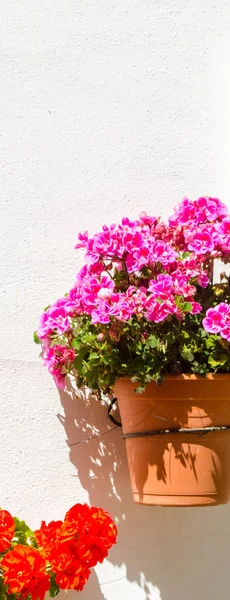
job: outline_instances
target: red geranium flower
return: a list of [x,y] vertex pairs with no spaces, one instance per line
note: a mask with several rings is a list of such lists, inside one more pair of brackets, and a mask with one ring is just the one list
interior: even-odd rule
[[49,590],[50,586],[50,580],[48,575],[46,574],[39,573],[34,577],[33,577],[27,587],[22,592],[23,597],[25,598],[29,595],[30,596],[32,600],[43,600],[47,591]]
[[71,542],[61,542],[54,545],[50,553],[49,558],[52,570],[56,573],[60,572],[65,571],[65,569],[71,566],[72,567],[73,562],[78,559],[77,548],[75,542],[69,541]]
[[66,570],[57,574],[56,577],[56,582],[61,589],[73,589],[79,591],[81,591],[89,577],[91,571],[85,565],[83,566],[80,561],[75,561],[73,569],[67,567]]
[[49,558],[52,570],[56,575],[56,583],[63,589],[72,589],[81,590],[89,576],[90,572],[87,566],[83,564],[79,559],[78,550],[78,540],[73,540],[68,542],[61,542],[54,546]]
[[83,505],[79,503],[75,505],[66,513],[64,521],[64,527],[67,532],[72,535],[79,535],[84,532],[86,528],[90,526],[91,516],[90,507],[85,504]]
[[108,552],[105,546],[100,538],[94,537],[90,535],[85,535],[80,538],[78,545],[78,550],[79,558],[84,562],[90,567],[94,567],[99,561],[101,564],[108,554]]
[[53,547],[53,545],[59,541],[61,534],[61,530],[63,523],[60,519],[60,521],[53,521],[46,525],[45,521],[42,521],[40,529],[35,531],[35,535],[38,546],[42,548],[42,553],[45,557],[49,557],[49,554]]
[[5,510],[0,510],[0,553],[4,552],[6,549],[10,547],[12,539],[14,535],[15,527],[14,519],[13,518],[9,512]]
[[99,536],[103,542],[107,550],[111,548],[112,545],[116,543],[117,529],[115,524],[112,519],[108,513],[99,508],[92,507],[90,510],[94,526],[93,527],[95,534],[97,530],[97,536]]
[[46,563],[39,551],[33,548],[19,544],[18,544],[2,558],[1,564],[4,574],[4,583],[9,586],[8,592],[12,594],[19,593],[24,597],[30,594],[32,599],[33,600],[43,600],[46,592],[49,590],[50,584],[49,576],[46,573]]

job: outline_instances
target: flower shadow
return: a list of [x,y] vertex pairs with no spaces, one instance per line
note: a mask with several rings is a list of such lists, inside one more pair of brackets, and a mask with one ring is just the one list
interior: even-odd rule
[[[109,565],[99,565],[92,574],[81,595],[82,600],[87,600],[92,597],[96,600],[109,599],[119,596],[123,598],[136,596],[140,600],[177,600],[184,597],[188,600],[203,598],[203,590],[201,582],[205,576],[207,583],[207,596],[212,600],[216,600],[220,584],[227,593],[228,585],[227,578],[226,547],[222,542],[221,536],[227,536],[225,512],[216,512],[216,519],[212,509],[181,509],[141,506],[133,502],[130,485],[125,446],[121,429],[108,420],[108,405],[85,392],[77,391],[74,382],[69,381],[65,390],[59,390],[63,412],[57,416],[64,429],[69,450],[69,457],[76,470],[76,487],[80,483],[83,489],[87,491],[90,504],[102,507],[110,513],[118,525],[118,544],[111,549],[107,560]],[[187,585],[191,564],[196,571],[196,588]],[[210,546],[210,537],[215,534],[215,546]],[[214,575],[210,574],[210,564],[215,563]],[[208,556],[207,561],[200,560],[204,553]],[[69,599],[74,592],[68,592]]]
[[[140,510],[148,511],[148,507],[140,507],[133,502],[128,470],[125,445],[122,435],[121,428],[111,423],[108,417],[108,403],[100,402],[93,396],[81,391],[77,391],[74,384],[69,381],[65,390],[59,390],[60,397],[64,412],[63,416],[59,413],[58,417],[65,430],[70,460],[76,469],[76,478],[80,481],[81,485],[88,493],[90,504],[102,507],[110,513],[118,525],[118,544],[110,550],[108,559],[114,568],[113,584],[118,582],[119,586],[127,578],[139,586],[142,600],[150,600],[154,598],[160,598],[157,588],[152,585],[150,571],[147,579],[143,572],[143,566],[139,564],[141,557],[140,549],[144,542],[145,534],[142,527]],[[96,587],[95,574],[90,579],[81,595],[82,599],[91,597],[90,592],[93,586],[94,591],[93,596],[96,600],[104,598],[101,591],[104,585],[109,585],[110,581],[103,581],[100,588]],[[135,560],[133,560],[133,540],[130,544],[130,531],[135,532],[136,543]]]

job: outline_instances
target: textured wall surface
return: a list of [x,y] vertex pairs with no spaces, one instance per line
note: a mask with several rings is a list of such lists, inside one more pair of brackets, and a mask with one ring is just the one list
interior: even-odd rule
[[[0,137],[2,182],[1,205],[1,400],[0,408],[1,438],[0,466],[1,474],[0,504],[37,526],[40,518],[59,518],[74,502],[87,500],[110,511],[119,523],[119,539],[108,560],[95,571],[81,596],[82,600],[215,600],[229,596],[230,506],[206,509],[166,509],[135,506],[131,498],[124,447],[120,432],[108,422],[105,408],[74,398],[70,391],[60,396],[39,358],[38,348],[32,343],[32,335],[43,307],[65,292],[72,283],[82,257],[73,250],[78,230],[94,230],[104,222],[115,221],[125,214],[134,217],[141,210],[166,215],[183,196],[216,195],[228,203],[230,182],[230,92],[229,87],[230,11],[229,0],[190,0],[39,0],[1,0],[1,56]],[[102,438],[84,441],[102,433]],[[67,595],[73,600],[76,593]]]

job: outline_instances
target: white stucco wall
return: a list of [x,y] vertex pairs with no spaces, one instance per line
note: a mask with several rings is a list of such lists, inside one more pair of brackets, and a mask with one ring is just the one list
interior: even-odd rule
[[[95,571],[81,596],[82,600],[215,600],[229,598],[230,538],[230,506],[206,509],[170,509],[141,507],[133,504],[130,492],[124,446],[119,429],[85,443],[85,439],[111,428],[104,408],[59,394],[40,360],[31,336],[43,307],[68,290],[80,265],[80,257],[73,248],[79,230],[94,230],[104,222],[110,223],[126,214],[134,217],[140,210],[165,215],[186,194],[192,197],[202,194],[218,195],[225,202],[229,201],[230,177],[230,92],[229,88],[230,0],[190,0],[6,0],[0,3],[1,23],[1,110],[0,145],[2,157],[1,232],[1,399],[0,407],[1,441],[0,463],[1,481],[0,505],[27,519],[32,526],[38,526],[41,518],[58,519],[75,502],[88,500],[109,510],[118,521],[119,538],[107,561]],[[67,595],[73,600],[76,593]]]

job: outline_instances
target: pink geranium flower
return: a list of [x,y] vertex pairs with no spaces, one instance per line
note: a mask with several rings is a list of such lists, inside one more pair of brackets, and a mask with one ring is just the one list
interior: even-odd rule
[[165,300],[167,299],[170,294],[171,296],[173,285],[173,280],[172,276],[163,274],[159,274],[156,280],[150,280],[149,287],[149,291],[153,293],[155,296]]
[[230,310],[228,305],[224,303],[221,303],[214,308],[209,308],[206,313],[206,317],[204,318],[202,322],[205,330],[210,333],[216,334],[220,332],[224,326],[225,322],[226,322],[226,318],[229,314]]
[[105,301],[101,300],[98,305],[97,308],[93,309],[91,315],[92,323],[95,324],[99,323],[106,324],[110,322],[110,317],[109,313],[110,305]]
[[134,273],[140,271],[143,267],[144,266],[149,264],[151,259],[150,251],[149,247],[145,245],[146,246],[143,245],[137,250],[134,249],[133,253],[128,253],[125,260],[128,272],[130,273]]
[[209,282],[209,278],[207,274],[208,273],[202,272],[197,276],[197,282],[202,288],[206,288],[208,286]]
[[64,346],[58,345],[54,345],[54,346],[44,350],[43,358],[45,366],[46,366],[53,377],[56,383],[57,387],[61,388],[65,388],[65,378],[67,371],[67,367],[74,361],[75,357],[75,353],[73,349],[69,349]]
[[66,332],[70,327],[70,323],[64,306],[51,306],[48,312],[49,312],[49,320],[50,326],[52,330],[56,330],[58,334],[62,334]]
[[158,241],[153,245],[152,252],[152,262],[158,262],[162,264],[162,265],[166,267],[175,261],[178,256],[178,254],[170,245],[165,243],[166,242]]
[[196,216],[196,208],[193,202],[186,198],[179,204],[179,205],[177,209],[174,213],[172,217],[169,218],[169,224],[172,225],[182,225],[182,226],[194,220]]
[[66,332],[70,327],[70,323],[65,309],[63,305],[54,305],[50,307],[47,311],[45,311],[41,317],[40,324],[37,331],[39,338],[43,339],[50,335],[52,332],[56,331],[60,335]]
[[224,236],[230,236],[230,218],[224,218],[222,221],[217,223],[216,226],[216,230]]
[[204,230],[198,230],[193,234],[188,234],[187,237],[187,242],[188,250],[190,250],[194,252],[199,256],[201,254],[206,254],[210,252],[214,249],[214,242],[212,238],[211,233],[206,229],[207,230],[203,229]]
[[78,235],[78,239],[79,241],[75,246],[76,249],[83,248],[85,248],[87,244],[89,236],[88,233],[88,231],[83,232],[85,233],[79,233]]
[[151,295],[148,299],[146,303],[146,317],[149,321],[153,321],[156,323],[163,321],[169,316],[176,312],[176,307],[175,303],[171,300],[164,301],[160,304],[155,298],[155,295]]
[[192,201],[186,198],[180,203],[173,216],[169,220],[169,224],[175,226],[187,226],[191,224],[194,226],[202,223],[215,221],[216,219],[223,218],[227,213],[227,207],[221,203],[219,199],[215,198],[205,197],[201,197],[196,200]]
[[191,302],[192,307],[191,314],[196,315],[194,314],[198,314],[202,311],[202,307],[200,303],[196,302]]
[[223,217],[227,212],[227,207],[223,204],[217,198],[201,197],[196,202],[198,210],[199,218],[199,222],[205,222],[206,220],[211,222],[215,221],[219,217]]

